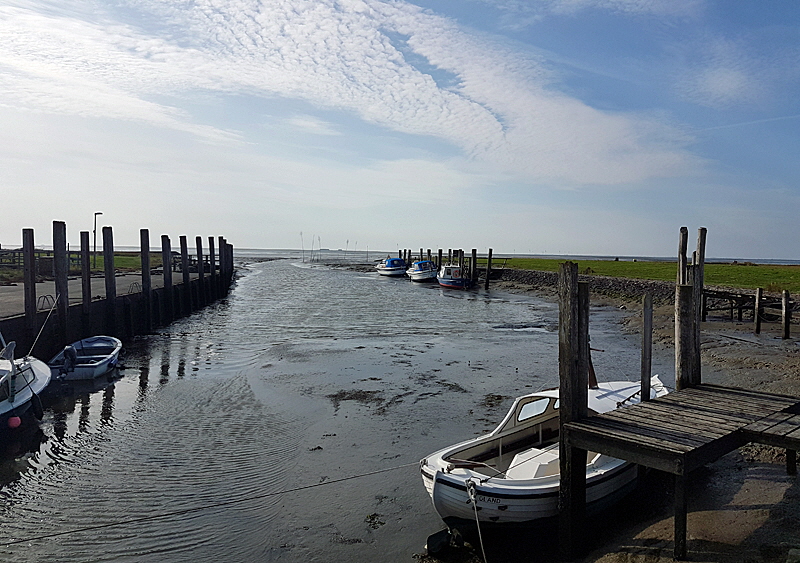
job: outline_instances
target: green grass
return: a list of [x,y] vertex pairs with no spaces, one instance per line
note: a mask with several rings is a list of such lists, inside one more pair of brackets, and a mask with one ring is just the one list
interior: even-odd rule
[[[731,264],[727,263],[707,263],[705,267],[705,284],[747,289],[763,288],[770,292],[779,292],[785,290],[795,293],[800,293],[800,266],[767,265],[748,263]],[[676,280],[676,262],[659,262],[623,260],[618,261],[592,260],[576,261],[580,273],[585,274],[627,278],[672,281]],[[556,259],[512,258],[507,261],[506,267],[545,271],[558,271],[559,264],[565,261]]]
[[[115,252],[114,257],[114,266],[116,271],[126,272],[141,271],[141,260],[139,252]],[[0,266],[0,284],[9,283],[22,283],[24,279],[23,270],[20,268],[13,268],[4,266]],[[92,272],[104,273],[104,261],[102,253],[98,253],[96,257],[96,264],[90,256],[90,263]],[[162,264],[161,253],[151,252],[151,268],[160,268]],[[81,275],[81,269],[72,268],[69,273],[72,275]]]

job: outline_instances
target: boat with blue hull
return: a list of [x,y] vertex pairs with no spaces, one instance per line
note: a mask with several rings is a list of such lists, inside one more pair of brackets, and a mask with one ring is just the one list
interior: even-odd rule
[[83,339],[65,347],[62,351],[52,358],[48,364],[52,372],[52,377],[61,380],[90,380],[110,372],[117,366],[122,346],[121,341],[114,337],[101,335]]
[[41,401],[39,396],[49,383],[51,378],[50,369],[45,363],[31,356],[26,356],[19,359],[14,359],[15,343],[11,341],[0,353],[0,427],[14,429],[20,425],[20,417],[31,408],[37,419],[41,419],[43,412]]
[[437,278],[439,285],[449,288],[462,289],[468,289],[472,288],[474,284],[466,269],[455,265],[448,264],[441,267],[437,275]]

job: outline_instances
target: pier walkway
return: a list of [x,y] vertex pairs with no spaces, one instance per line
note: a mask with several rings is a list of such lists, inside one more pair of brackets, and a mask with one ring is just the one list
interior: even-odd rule
[[563,427],[564,441],[572,447],[602,453],[675,475],[675,559],[686,559],[686,528],[687,514],[686,479],[692,471],[752,441],[787,449],[787,472],[796,475],[796,452],[800,447],[800,398],[707,384],[700,384],[650,401],[622,407],[614,411],[567,423]]

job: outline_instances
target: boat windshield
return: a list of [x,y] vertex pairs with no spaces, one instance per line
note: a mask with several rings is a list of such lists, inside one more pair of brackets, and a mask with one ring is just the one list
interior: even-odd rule
[[518,416],[518,421],[521,422],[537,415],[544,413],[547,409],[550,399],[545,397],[524,404],[520,409]]

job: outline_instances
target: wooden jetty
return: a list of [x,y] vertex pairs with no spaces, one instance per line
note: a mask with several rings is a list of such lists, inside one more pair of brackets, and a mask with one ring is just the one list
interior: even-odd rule
[[[0,329],[23,349],[32,347],[38,335],[43,335],[37,345],[37,352],[47,357],[71,342],[96,334],[105,334],[122,338],[149,333],[157,326],[164,326],[227,294],[234,276],[233,247],[224,237],[216,237],[208,237],[208,250],[204,253],[202,237],[196,237],[196,253],[190,257],[187,238],[180,236],[180,253],[173,252],[169,236],[161,235],[163,288],[152,288],[150,256],[151,252],[149,230],[140,229],[141,282],[136,290],[117,296],[113,230],[109,225],[102,228],[105,298],[96,300],[92,294],[89,231],[80,232],[81,248],[78,264],[81,270],[81,303],[70,304],[68,277],[72,258],[67,248],[66,225],[63,221],[53,221],[53,249],[49,272],[55,278],[54,318],[48,323],[49,312],[38,310],[36,281],[41,273],[41,251],[35,250],[33,229],[23,229],[21,260],[24,276],[24,314],[0,319]],[[173,284],[173,269],[182,271],[182,283]],[[188,273],[193,266],[198,275],[192,280]]]
[[[606,454],[671,474],[674,478],[674,559],[687,559],[687,483],[692,471],[750,442],[786,448],[787,472],[796,475],[796,452],[800,447],[800,398],[702,383],[700,369],[699,328],[705,229],[701,230],[693,264],[688,266],[685,253],[687,230],[681,232],[678,281],[676,288],[676,392],[596,416],[588,416],[586,402],[588,351],[588,289],[577,282],[577,265],[570,263],[562,265],[559,283],[560,309],[559,354],[561,434],[560,545],[563,558],[572,560],[582,549],[580,542],[585,510],[585,467],[587,450]],[[649,362],[643,353],[642,382],[650,381]]]

